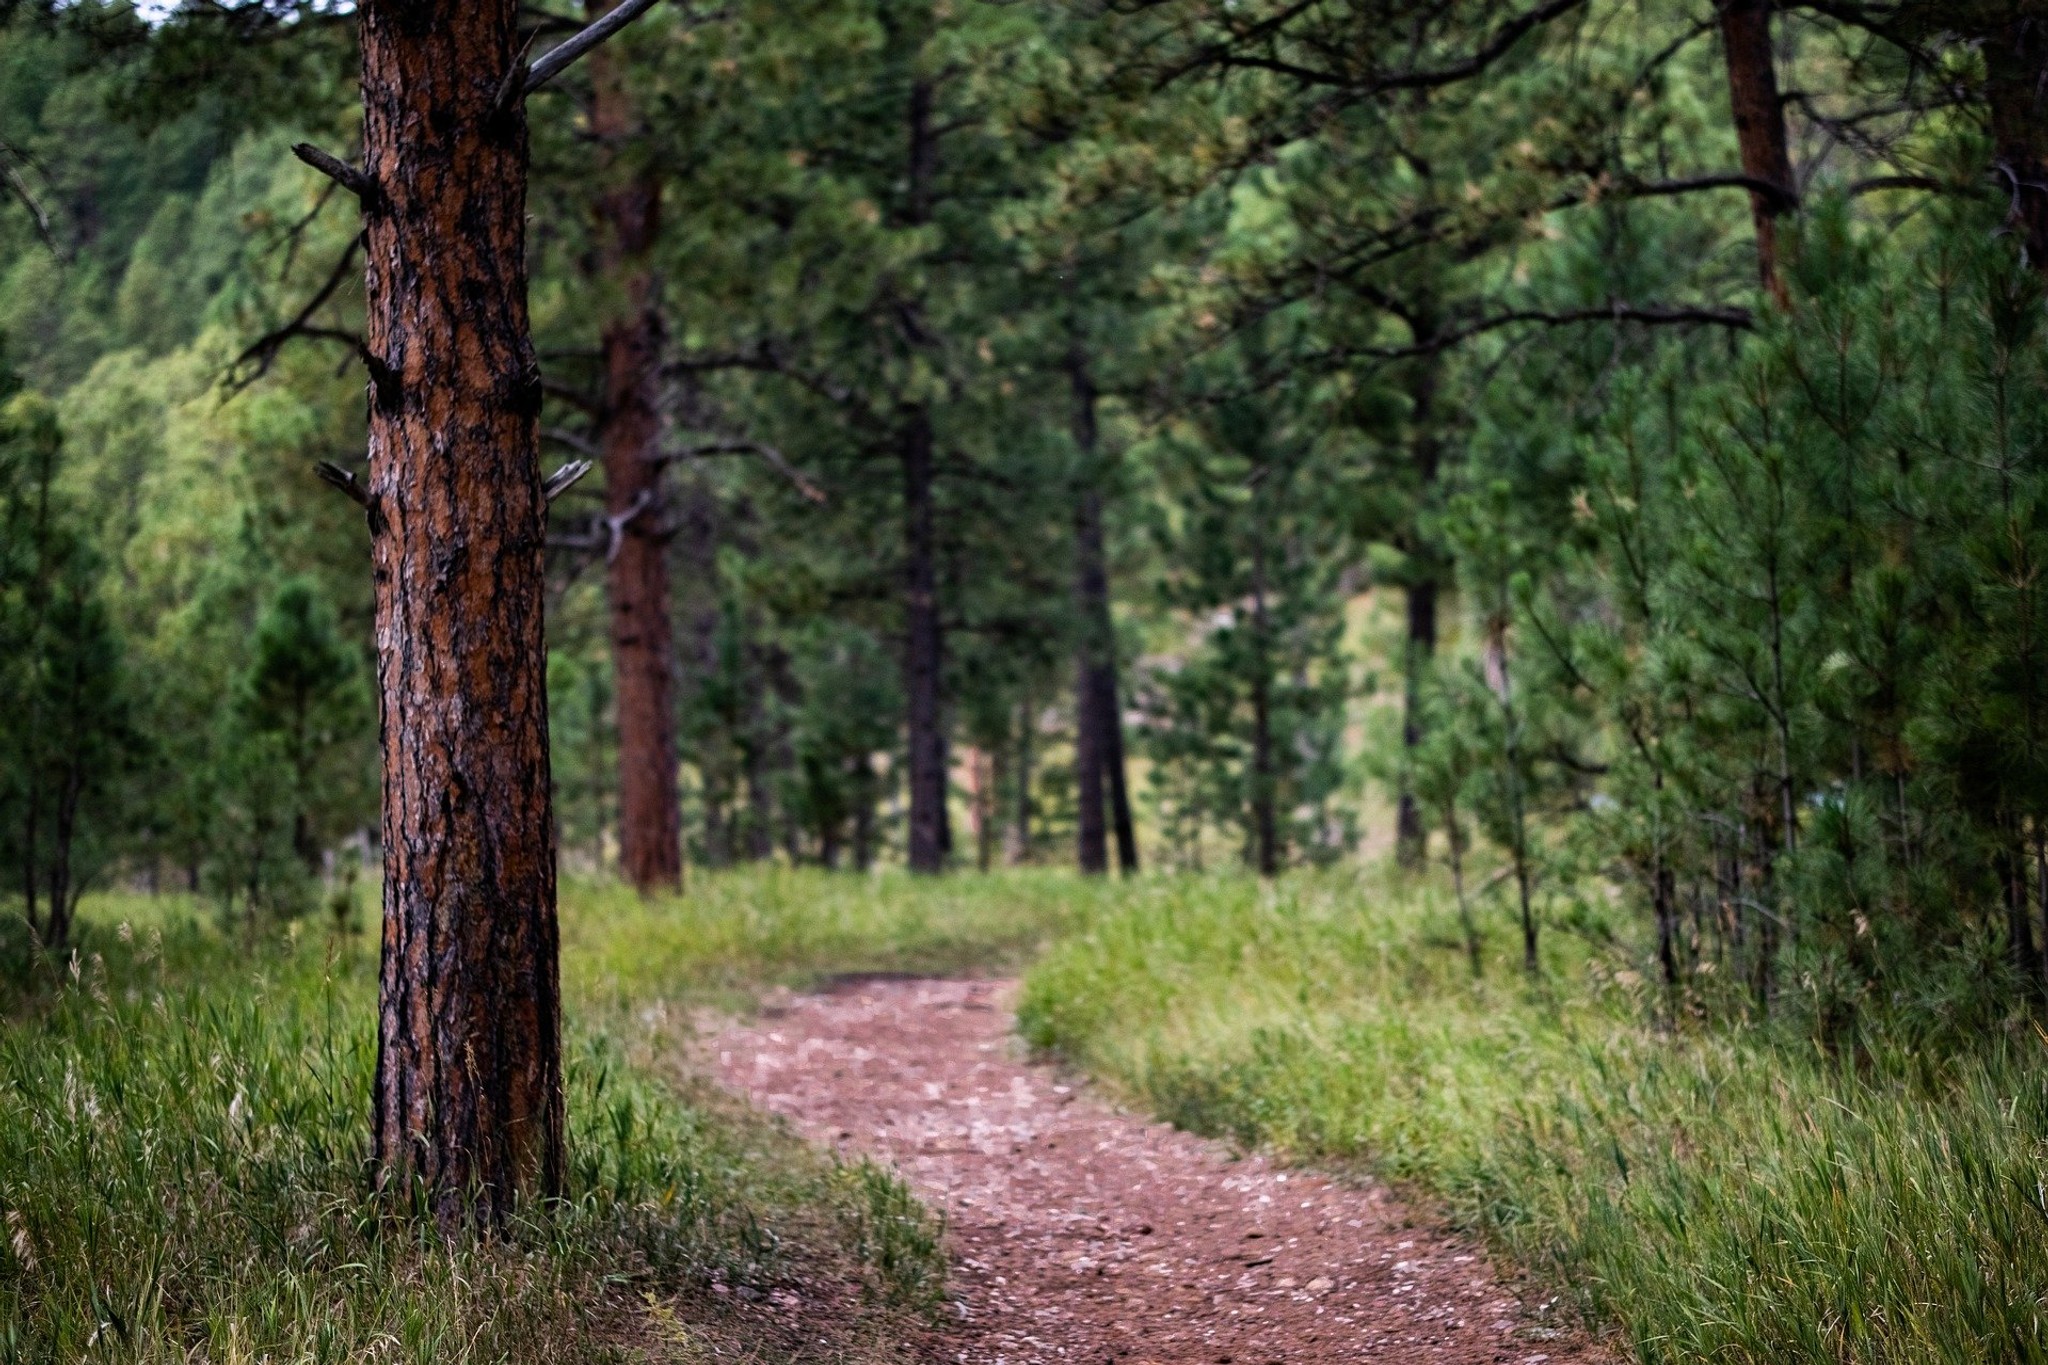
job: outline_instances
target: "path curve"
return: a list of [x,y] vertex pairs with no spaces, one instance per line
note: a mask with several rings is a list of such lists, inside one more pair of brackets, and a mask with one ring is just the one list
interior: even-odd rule
[[946,1344],[954,1359],[974,1365],[1099,1362],[1115,1365],[1345,1365],[1569,1365],[1597,1357],[1522,1309],[1474,1247],[1421,1225],[1381,1186],[1350,1187],[1255,1156],[1235,1160],[1223,1146],[1119,1112],[1052,1068],[1025,1063],[1012,1031],[1013,982],[862,979],[770,1006],[759,1020],[717,1031],[708,1057],[719,1080],[828,1145],[891,1162],[926,1201],[946,1212],[961,1322]]

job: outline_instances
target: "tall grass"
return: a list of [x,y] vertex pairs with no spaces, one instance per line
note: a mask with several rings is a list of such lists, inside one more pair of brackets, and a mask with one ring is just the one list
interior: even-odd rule
[[621,886],[604,882],[576,885],[564,898],[563,928],[565,989],[587,1000],[630,1000],[665,994],[742,1003],[766,983],[804,987],[838,974],[906,972],[937,974],[1014,970],[1118,901],[1122,886],[1059,871],[1034,869],[932,878],[897,871],[851,874],[771,866],[694,874],[683,895],[644,898]]
[[[570,1190],[561,1204],[527,1210],[503,1237],[449,1240],[390,1213],[373,1195],[365,1158],[374,1037],[374,964],[366,945],[309,931],[249,953],[186,903],[106,897],[91,908],[80,954],[12,977],[0,1041],[0,1361],[577,1361],[638,1358],[638,1306],[651,1295],[673,1328],[669,1353],[692,1359],[691,1334],[724,1294],[756,1296],[802,1279],[808,1297],[839,1276],[882,1309],[930,1307],[944,1282],[934,1223],[893,1177],[869,1166],[834,1166],[774,1127],[707,1093],[668,1083],[659,1021],[572,996],[569,1054]],[[605,940],[601,919],[570,911],[589,952]],[[833,1323],[834,1359],[851,1349],[848,1323]],[[20,968],[26,951],[18,938],[0,948]],[[873,1340],[863,1360],[892,1354]]]
[[1528,986],[1504,959],[1475,982],[1460,960],[1454,921],[1439,890],[1386,877],[1325,877],[1267,887],[1230,879],[1152,881],[1032,969],[1022,1011],[1028,1037],[1074,1056],[1184,1126],[1323,1160],[1356,1161],[1420,1188],[1511,1256],[1569,1288],[1594,1323],[1616,1325],[1644,1362],[1983,1362],[2048,1360],[2048,1038],[2016,1026],[1959,1055],[1880,1045],[1841,1059],[1767,1032],[1652,1026],[1640,980],[1554,933],[1545,986]]

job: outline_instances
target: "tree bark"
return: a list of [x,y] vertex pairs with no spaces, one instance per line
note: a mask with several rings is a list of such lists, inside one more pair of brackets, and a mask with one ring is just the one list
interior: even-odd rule
[[1007,864],[1014,866],[1029,863],[1033,852],[1032,818],[1033,814],[1032,786],[1034,767],[1034,734],[1036,726],[1034,703],[1028,695],[1019,705],[1018,736],[1012,821],[1006,845],[1005,858]]
[[[1409,529],[1409,570],[1405,588],[1406,630],[1403,664],[1403,751],[1397,807],[1396,860],[1404,867],[1417,868],[1426,860],[1427,836],[1422,810],[1412,791],[1414,758],[1424,737],[1422,722],[1422,686],[1437,644],[1438,594],[1443,568],[1434,546],[1423,542],[1420,515],[1433,504],[1440,469],[1443,445],[1436,426],[1436,401],[1443,363],[1440,351],[1429,350],[1417,360],[1409,382],[1412,469],[1417,520]],[[1418,344],[1431,344],[1439,334],[1435,303],[1426,297],[1416,310],[1414,330]]]
[[931,874],[943,870],[949,839],[946,827],[948,779],[943,729],[942,668],[942,635],[937,595],[933,494],[933,450],[929,414],[921,407],[913,410],[901,435],[901,459],[904,488],[906,551],[906,633],[904,672],[907,703],[907,761],[910,809],[908,860],[911,870]]
[[1075,597],[1080,639],[1076,659],[1076,752],[1078,865],[1083,873],[1096,874],[1108,870],[1108,831],[1114,820],[1120,869],[1127,874],[1136,871],[1137,855],[1125,781],[1114,631],[1108,583],[1100,477],[1100,455],[1096,408],[1097,396],[1085,348],[1077,335],[1069,348],[1068,367],[1072,399],[1071,428],[1080,464],[1074,514],[1076,553]]
[[1432,568],[1421,576],[1412,577],[1405,589],[1406,623],[1402,741],[1404,751],[1397,811],[1397,860],[1403,867],[1420,867],[1425,860],[1427,835],[1420,807],[1412,789],[1414,757],[1424,737],[1422,725],[1422,682],[1434,653],[1437,636],[1438,584]]
[[2024,243],[2028,262],[2038,271],[2048,275],[2048,87],[2048,16],[2039,4],[2018,4],[1987,36],[1982,46],[1986,67],[1986,95],[2000,186],[2010,195],[2009,219]]
[[1271,697],[1272,673],[1267,596],[1268,583],[1266,529],[1262,515],[1254,518],[1252,601],[1253,673],[1251,680],[1253,723],[1250,784],[1255,869],[1262,878],[1276,877],[1279,867],[1276,778],[1271,727]]
[[[908,864],[914,872],[942,872],[952,844],[947,806],[948,768],[943,699],[943,629],[939,610],[934,515],[934,453],[930,409],[920,400],[908,404],[899,443],[904,492],[906,642],[904,658],[909,798]],[[919,79],[911,85],[908,108],[906,225],[917,228],[931,222],[939,136],[933,122],[934,91],[929,81]],[[925,344],[914,303],[904,306],[913,345]]]
[[365,360],[369,368],[369,489],[383,768],[384,911],[373,1137],[381,1184],[394,1197],[416,1196],[444,1226],[500,1223],[521,1198],[559,1194],[565,1166],[555,877],[543,639],[544,502],[537,445],[541,389],[528,326],[524,227],[528,137],[522,108],[498,109],[498,89],[520,54],[515,0],[366,0],[360,11],[367,235]]
[[[601,341],[607,390],[597,433],[605,476],[607,516],[624,519],[616,550],[607,561],[607,588],[618,722],[618,804],[621,871],[642,892],[679,889],[682,871],[675,705],[675,652],[670,604],[658,407],[662,335],[657,289],[647,258],[659,229],[661,184],[652,170],[619,178],[597,201],[601,271],[620,297],[618,312],[603,325]],[[602,47],[591,53],[591,133],[603,155],[613,160],[638,123],[615,56]],[[586,10],[592,21],[613,7],[612,0],[593,0]]]
[[1778,267],[1777,218],[1797,205],[1797,189],[1789,155],[1787,135],[1771,42],[1771,0],[1716,0],[1726,59],[1733,117],[1744,174],[1776,187],[1773,192],[1750,191],[1761,282],[1782,306],[1788,298]]

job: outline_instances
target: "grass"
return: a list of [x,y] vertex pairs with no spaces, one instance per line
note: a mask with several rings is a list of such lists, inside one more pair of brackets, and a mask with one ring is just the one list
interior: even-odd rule
[[1502,956],[1475,982],[1460,959],[1454,920],[1438,887],[1378,876],[1299,878],[1273,888],[1231,878],[1152,880],[1041,960],[1027,978],[1022,1021],[1032,1042],[1064,1052],[1182,1126],[1324,1162],[1362,1163],[1417,1190],[1514,1259],[1569,1290],[1593,1324],[1615,1327],[1643,1362],[1982,1362],[2048,1360],[2048,1040],[2031,1028],[2006,1030],[1965,1055],[1880,1047],[1843,1061],[1763,1032],[1653,1027],[1639,979],[1553,932],[1545,987],[1528,986]]
[[764,984],[801,988],[843,974],[894,973],[940,974],[1016,970],[1120,901],[1123,886],[1059,871],[1032,869],[932,878],[892,871],[863,875],[771,867],[694,875],[682,897],[641,898],[626,888],[603,883],[577,885],[563,897],[564,987],[572,1000],[630,1002],[668,994],[741,1006]]
[[[575,892],[568,897],[570,1192],[559,1206],[528,1211],[503,1238],[449,1241],[385,1214],[370,1195],[365,1159],[374,1037],[374,962],[364,941],[332,939],[315,923],[251,953],[201,905],[172,898],[105,897],[88,906],[79,954],[32,970],[19,936],[0,945],[12,964],[0,1032],[0,1361],[566,1361],[705,1358],[722,1339],[729,1355],[772,1347],[785,1359],[889,1360],[944,1292],[937,1224],[894,1177],[866,1163],[840,1165],[681,1075],[670,1013],[650,1005],[657,988],[687,1001],[691,982],[666,980],[652,959],[628,982],[599,963],[636,957],[611,934],[640,932],[631,901]],[[729,1305],[762,1303],[791,1288],[829,1317],[824,1329],[749,1319]],[[700,954],[701,976],[729,994],[749,978]],[[602,996],[576,990],[577,981],[606,983]]]
[[[1039,872],[934,880],[761,870],[698,878],[684,897],[647,900],[601,885],[571,885],[563,903],[573,1170],[571,1198],[492,1241],[449,1243],[383,1217],[367,1196],[364,1156],[374,983],[367,945],[311,925],[250,955],[193,903],[120,897],[90,906],[84,951],[54,969],[1,971],[0,1360],[710,1360],[714,1349],[790,1360],[896,1360],[945,1289],[938,1225],[898,1180],[870,1164],[838,1165],[690,1079],[678,1051],[694,1006],[741,1007],[765,986],[805,986],[841,973],[1026,969],[1024,1029],[1185,1127],[1327,1164],[1364,1166],[1398,1181],[1557,1286],[1647,1362],[2048,1362],[2048,1037],[2021,1020],[1964,1048],[1880,1041],[1841,1058],[1770,1031],[1659,1024],[1652,989],[1587,939],[1552,931],[1541,985],[1513,970],[1505,924],[1483,979],[1468,974],[1444,889],[1390,874],[1297,876],[1272,887],[1229,876],[1092,881]],[[799,1325],[767,1331],[758,1307],[794,1288],[814,1307]]]

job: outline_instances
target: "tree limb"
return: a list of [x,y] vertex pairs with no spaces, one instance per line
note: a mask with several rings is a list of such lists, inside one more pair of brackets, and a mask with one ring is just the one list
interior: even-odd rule
[[[351,241],[321,286],[300,310],[284,325],[260,336],[245,349],[227,369],[229,391],[240,391],[266,373],[285,344],[295,337],[342,341],[361,349],[361,339],[340,329],[321,327],[312,323],[311,318],[333,295],[348,276],[356,254],[365,241],[360,232]],[[253,363],[253,371],[244,372],[244,367]]]
[[547,83],[581,57],[653,7],[660,0],[623,0],[620,4],[545,54],[526,70],[521,93],[529,93]]
[[543,491],[547,503],[551,503],[587,474],[593,466],[591,461],[586,458],[567,462],[544,480]]
[[1745,308],[1698,306],[1662,307],[1614,303],[1604,307],[1551,312],[1536,310],[1512,310],[1440,332],[1408,346],[1393,348],[1363,348],[1351,353],[1381,359],[1403,359],[1441,351],[1488,332],[1524,323],[1558,326],[1605,321],[1642,323],[1652,325],[1716,325],[1745,331],[1754,327],[1754,316]]
[[723,454],[752,454],[758,456],[791,482],[806,499],[816,504],[827,502],[827,495],[798,470],[779,449],[767,443],[751,439],[735,438],[711,441],[673,451],[666,451],[647,458],[654,462],[663,463]]
[[291,147],[294,154],[301,161],[329,178],[351,193],[366,206],[376,197],[376,183],[370,175],[325,151],[308,143],[300,142]]
[[368,495],[354,473],[333,462],[322,460],[315,464],[315,473],[321,480],[349,497],[367,510],[370,506]]

